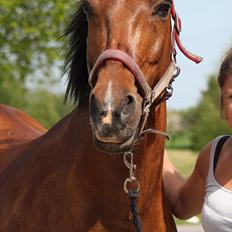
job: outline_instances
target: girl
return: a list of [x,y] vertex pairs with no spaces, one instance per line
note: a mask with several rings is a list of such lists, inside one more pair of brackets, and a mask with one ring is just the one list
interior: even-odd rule
[[[219,136],[205,146],[200,153],[196,162],[193,172],[189,178],[185,180],[169,160],[165,153],[164,158],[163,177],[165,192],[175,216],[181,219],[187,219],[201,212],[202,214],[202,224],[205,231],[210,232],[232,232],[232,136]],[[227,121],[230,128],[232,128],[232,49],[230,49],[223,61],[219,72],[218,81],[221,91],[221,109],[224,116]]]

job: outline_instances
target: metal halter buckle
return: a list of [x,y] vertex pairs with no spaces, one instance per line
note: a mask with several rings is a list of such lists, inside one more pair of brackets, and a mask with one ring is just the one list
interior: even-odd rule
[[[128,195],[129,191],[129,184],[133,185],[130,187],[138,192],[139,192],[140,188],[140,185],[138,181],[135,176],[136,165],[134,165],[133,160],[134,155],[133,153],[129,151],[130,152],[125,152],[123,158],[125,166],[129,169],[130,174],[129,178],[126,179],[124,183],[124,190]],[[129,158],[129,162],[128,160]]]

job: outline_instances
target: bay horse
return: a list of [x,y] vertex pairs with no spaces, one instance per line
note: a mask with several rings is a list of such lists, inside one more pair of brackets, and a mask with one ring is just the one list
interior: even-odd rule
[[[175,19],[174,37],[178,38],[178,29],[179,21],[175,14],[172,0],[86,0],[81,2],[66,33],[69,43],[69,51],[67,57],[68,83],[66,96],[79,104],[72,112],[47,131],[42,125],[17,110],[0,105],[0,119],[6,126],[1,127],[0,138],[0,232],[7,232],[72,232],[134,231],[128,198],[124,191],[132,188],[140,189],[140,196],[137,202],[144,232],[177,231],[168,204],[165,199],[162,182],[162,169],[166,124],[166,109],[167,85],[171,80],[176,69],[173,54],[173,42],[171,16]],[[128,161],[126,155],[133,153],[133,163]],[[128,179],[128,166],[130,170],[130,178]],[[134,162],[137,166],[135,178],[135,169]]]

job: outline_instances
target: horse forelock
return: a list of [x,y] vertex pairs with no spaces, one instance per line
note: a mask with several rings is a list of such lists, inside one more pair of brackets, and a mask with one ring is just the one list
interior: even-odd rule
[[86,55],[87,38],[88,28],[88,24],[86,16],[83,11],[83,4],[80,4],[77,10],[74,14],[71,21],[68,26],[66,30],[64,35],[67,39],[67,43],[68,47],[66,56],[64,72],[68,74],[67,81],[67,87],[65,96],[65,100],[69,99],[80,104],[89,94],[90,90],[89,91],[88,76],[87,64]]

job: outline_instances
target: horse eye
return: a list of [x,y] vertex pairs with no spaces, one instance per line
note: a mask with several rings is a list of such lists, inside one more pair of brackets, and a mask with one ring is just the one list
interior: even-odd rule
[[164,3],[162,4],[161,4],[156,7],[154,13],[153,11],[153,15],[157,15],[164,18],[165,17],[168,15],[169,10],[171,7],[171,3]]
[[91,17],[93,15],[93,11],[89,3],[86,2],[82,5],[82,9],[85,14],[87,17]]

